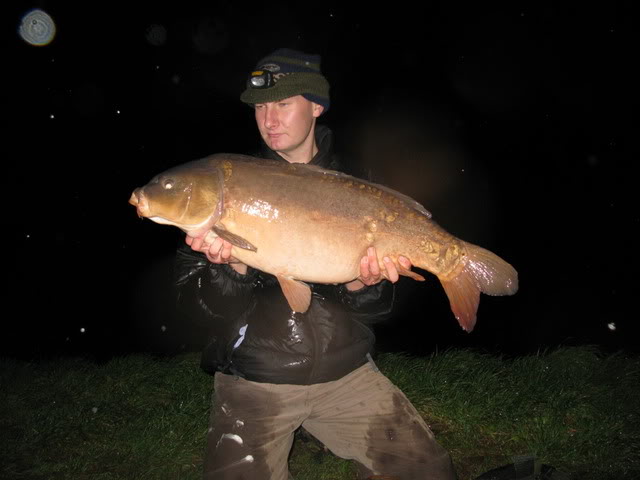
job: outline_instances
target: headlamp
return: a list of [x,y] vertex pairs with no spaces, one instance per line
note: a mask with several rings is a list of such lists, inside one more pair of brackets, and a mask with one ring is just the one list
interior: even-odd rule
[[265,70],[259,70],[251,73],[249,81],[249,87],[259,89],[269,88],[275,85],[274,78],[272,72]]

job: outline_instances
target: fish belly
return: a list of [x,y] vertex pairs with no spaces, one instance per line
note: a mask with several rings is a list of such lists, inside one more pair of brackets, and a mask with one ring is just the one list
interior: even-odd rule
[[234,247],[232,254],[238,260],[260,270],[276,275],[282,275],[304,281],[318,283],[345,283],[359,276],[359,263],[368,246],[363,238],[359,238],[355,229],[341,228],[315,224],[304,220],[275,225],[240,216],[238,221],[222,221],[228,230],[250,241],[256,248],[256,252]]

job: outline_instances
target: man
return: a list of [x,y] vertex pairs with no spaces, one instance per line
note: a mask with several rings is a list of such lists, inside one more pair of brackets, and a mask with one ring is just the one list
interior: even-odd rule
[[[186,238],[187,246],[179,251],[176,264],[180,306],[211,330],[211,341],[203,352],[202,367],[215,375],[214,394],[204,469],[204,479],[287,479],[287,461],[296,428],[302,426],[340,457],[357,460],[363,477],[451,479],[456,477],[448,453],[437,444],[430,430],[407,398],[380,373],[370,358],[375,336],[366,325],[387,318],[391,311],[399,267],[385,257],[380,268],[374,247],[363,253],[358,278],[344,285],[312,285],[313,297],[309,310],[303,314],[292,312],[275,278],[238,262],[232,255],[232,245],[218,237],[210,246],[200,238]],[[306,163],[339,170],[340,166],[332,152],[332,134],[328,128],[316,125],[317,118],[329,109],[329,85],[320,71],[320,57],[282,48],[261,60],[250,76],[240,100],[254,107],[257,125],[264,144],[263,157],[293,163]],[[409,259],[399,258],[400,268],[411,269]]]

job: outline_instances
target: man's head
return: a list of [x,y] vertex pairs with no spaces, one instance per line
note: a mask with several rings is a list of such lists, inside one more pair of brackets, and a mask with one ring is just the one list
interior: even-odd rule
[[246,90],[241,95],[241,101],[254,106],[257,125],[261,135],[267,146],[291,162],[309,162],[317,150],[315,142],[315,120],[329,108],[329,84],[320,71],[320,57],[316,55],[309,55],[289,49],[279,49],[260,61],[249,77]]

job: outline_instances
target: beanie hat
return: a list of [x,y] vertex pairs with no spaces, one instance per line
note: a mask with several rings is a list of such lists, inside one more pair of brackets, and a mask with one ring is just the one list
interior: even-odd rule
[[254,71],[250,74],[245,91],[241,94],[240,99],[243,103],[251,104],[273,102],[294,96],[301,95],[308,100],[324,107],[323,113],[328,111],[330,105],[329,90],[329,83],[320,71],[321,55],[312,55],[290,49],[279,49],[259,61]]

